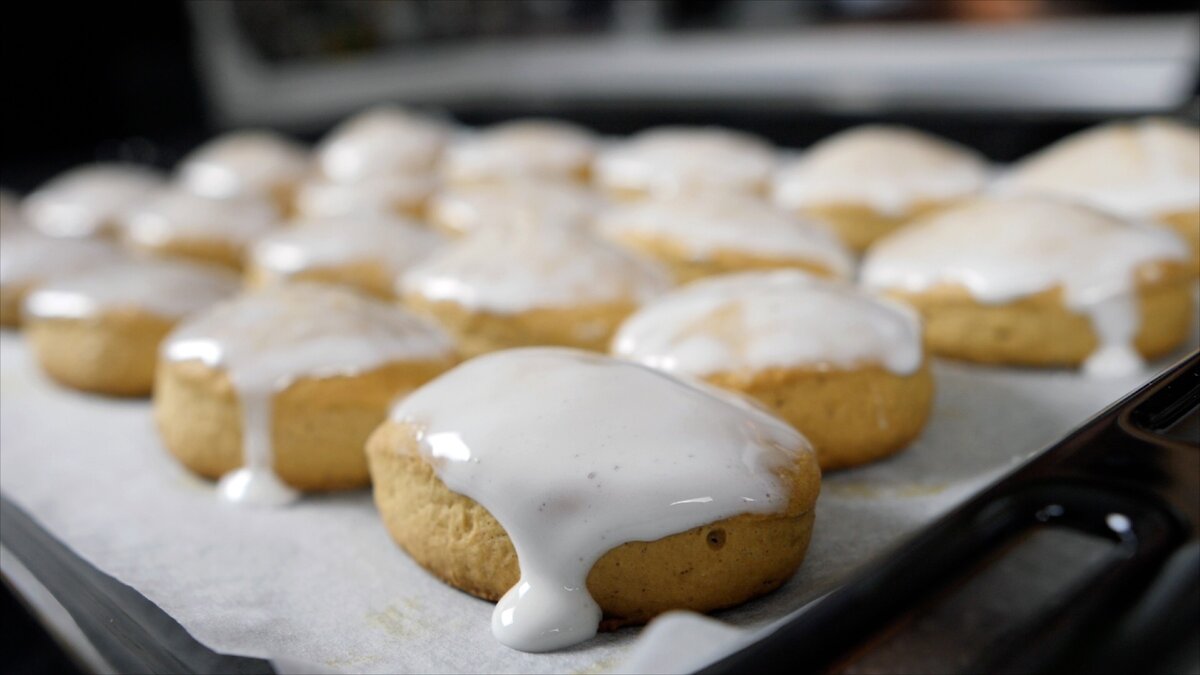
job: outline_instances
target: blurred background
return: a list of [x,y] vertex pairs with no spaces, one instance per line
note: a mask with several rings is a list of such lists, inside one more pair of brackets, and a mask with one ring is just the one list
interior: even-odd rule
[[176,2],[148,3],[8,3],[3,7],[4,131],[0,183],[24,191],[66,166],[91,159],[130,159],[168,166],[191,146],[218,130],[249,125],[276,127],[311,140],[343,116],[378,101],[394,101],[446,113],[467,123],[485,123],[520,115],[556,115],[589,125],[602,133],[621,134],[659,123],[713,123],[753,130],[781,144],[802,147],[847,125],[881,119],[911,124],[973,145],[999,161],[1010,160],[1102,118],[1158,112],[1196,114],[1200,18],[1192,0],[1039,0],[413,0],[287,0]]

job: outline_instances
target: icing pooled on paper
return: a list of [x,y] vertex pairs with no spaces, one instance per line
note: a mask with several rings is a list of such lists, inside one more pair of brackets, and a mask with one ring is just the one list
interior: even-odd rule
[[46,319],[82,319],[117,310],[135,310],[174,320],[207,307],[237,292],[241,285],[238,277],[221,268],[178,261],[128,260],[120,263],[110,264],[62,277],[44,284],[26,298],[24,309],[26,315]]
[[618,240],[626,236],[666,237],[697,259],[705,259],[720,251],[746,252],[776,259],[790,258],[819,265],[838,277],[849,277],[853,269],[853,257],[838,238],[820,224],[800,219],[774,208],[762,200],[750,196],[731,193],[714,193],[682,196],[634,203],[604,213],[599,219],[598,228],[605,235]]
[[445,189],[434,196],[429,204],[430,220],[439,226],[456,233],[467,234],[482,228],[529,219],[552,223],[587,223],[603,208],[604,200],[592,191],[569,182],[557,181],[517,179],[498,183],[478,183]]
[[811,451],[801,435],[785,423],[739,398],[699,384],[686,383],[642,366],[576,350],[533,348],[502,351],[468,361],[415,391],[393,409],[392,420],[413,425],[419,434],[419,449],[447,488],[477,501],[502,524],[517,552],[522,578],[495,606],[491,631],[502,644],[526,651],[549,651],[584,641],[596,634],[602,611],[586,590],[586,578],[593,564],[609,550],[629,541],[652,541],[743,513],[772,514],[787,510],[791,487],[780,475]]
[[1087,372],[1106,375],[1123,374],[1142,363],[1132,344],[1139,326],[1136,287],[1138,267],[1158,261],[1187,261],[1188,248],[1174,232],[1120,220],[1086,207],[1044,199],[1025,198],[1005,200],[979,200],[947,211],[900,231],[876,244],[868,253],[861,270],[862,283],[873,289],[921,292],[942,284],[961,285],[979,302],[991,304],[1004,303],[1060,287],[1067,308],[1089,317],[1100,345],[1084,366]]
[[244,195],[277,196],[277,191],[296,183],[308,170],[308,156],[304,146],[271,131],[237,131],[220,136],[194,150],[181,161],[178,171],[181,183],[189,190],[197,194],[218,199]]
[[596,149],[596,139],[585,129],[568,123],[551,120],[531,119],[503,123],[476,133],[466,135],[450,146],[443,160],[443,175],[452,182],[468,182],[519,179],[555,179],[568,180],[581,177],[589,167]]
[[163,185],[165,181],[158,172],[145,167],[129,164],[110,164],[106,163],[80,166],[58,175],[27,196],[23,203],[23,212],[28,223],[46,235],[61,237],[83,237],[95,234],[116,226],[124,211],[147,197]]
[[161,350],[162,358],[170,362],[200,361],[208,367],[224,371],[237,392],[242,414],[244,466],[220,479],[217,490],[224,499],[235,502],[278,504],[288,502],[297,495],[275,475],[271,430],[274,396],[301,378],[360,374],[393,362],[449,358],[454,352],[450,341],[437,327],[392,305],[371,300],[346,290],[311,284],[296,284],[270,288],[231,299],[185,321],[165,340]]
[[451,301],[466,307],[501,313],[516,313],[538,308],[576,306],[582,303],[641,302],[659,293],[670,284],[666,273],[654,264],[634,256],[578,227],[524,221],[502,224],[483,229],[449,246],[429,261],[410,270],[402,279],[403,293],[416,295],[431,301]]
[[902,215],[923,201],[945,201],[977,193],[984,187],[989,177],[988,168],[982,157],[967,148],[913,129],[879,125],[867,125],[844,131],[816,144],[799,158],[781,167],[773,182],[773,201],[782,208],[792,210],[829,204],[862,204],[888,215]]
[[285,278],[307,270],[361,263],[379,264],[390,277],[395,277],[412,265],[425,259],[445,241],[445,237],[412,221],[398,217],[376,216],[372,217],[351,217],[301,221],[289,227],[279,229],[257,241],[250,250],[253,261],[258,268],[274,276]]
[[920,319],[906,306],[869,295],[853,286],[817,279],[799,271],[783,270],[730,275],[702,280],[674,290],[644,306],[625,321],[613,340],[613,354],[666,371],[698,376],[771,368],[826,367],[849,369],[875,364],[901,376],[914,373],[924,360]]
[[1022,161],[997,186],[1001,192],[1068,197],[1126,217],[1147,218],[1175,211],[1200,210],[1200,131],[1194,126],[1159,118],[1149,118],[1136,121],[1106,124],[1069,137]]
[[745,133],[717,127],[661,127],[643,132],[604,151],[596,162],[597,181],[608,188],[664,195],[689,194],[712,191],[758,192],[763,188],[775,164],[775,155],[765,141]]

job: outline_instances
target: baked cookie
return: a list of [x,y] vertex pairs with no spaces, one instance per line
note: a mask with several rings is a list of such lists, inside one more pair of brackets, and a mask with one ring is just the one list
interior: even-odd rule
[[163,186],[165,181],[159,173],[149,168],[130,164],[102,163],[74,168],[51,179],[26,197],[22,205],[24,218],[28,224],[48,236],[67,237],[110,236],[117,232],[121,214]]
[[253,240],[269,231],[279,223],[282,215],[275,203],[266,197],[250,195],[221,198],[206,197],[175,187],[162,190],[125,215],[124,237],[126,244],[134,250],[158,256],[180,257],[225,266],[236,270],[242,268],[246,249]]
[[57,382],[79,390],[118,396],[142,396],[151,393],[159,343],[180,319],[236,292],[240,285],[237,277],[222,268],[179,262],[129,260],[66,276],[43,284],[24,299],[24,331],[41,368]]
[[411,266],[424,260],[446,241],[444,236],[406,219],[383,216],[365,216],[303,221],[266,235],[254,244],[249,255],[247,277],[253,287],[298,280],[338,284],[384,299],[395,299],[394,280]]
[[983,157],[967,148],[913,129],[889,126],[869,125],[850,129],[817,143],[800,157],[780,167],[772,183],[772,200],[782,209],[827,221],[848,246],[861,252],[874,241],[914,219],[976,194],[985,186],[989,172]]
[[418,313],[435,318],[456,338],[461,353],[469,355],[520,346],[557,345],[604,351],[616,326],[642,302],[668,287],[665,271],[593,236],[581,226],[562,223],[524,221],[485,228],[452,244],[429,261],[410,270],[400,280],[404,302]]
[[384,105],[371,108],[339,124],[317,146],[314,152],[316,165],[322,178],[335,183],[350,184],[385,176],[398,176],[427,174],[433,171],[448,138],[448,127],[441,122],[392,105]]
[[774,208],[759,198],[733,193],[712,193],[648,200],[609,210],[599,217],[598,231],[620,245],[659,261],[672,271],[676,281],[684,282],[707,276],[759,269],[799,268],[824,277],[848,278],[852,274],[854,262],[852,255],[839,240],[819,223],[792,216]]
[[864,261],[860,275],[865,286],[912,303],[924,317],[927,344],[935,354],[984,363],[1038,366],[1081,366],[1092,375],[1121,375],[1138,370],[1142,359],[1166,355],[1185,339],[1193,320],[1189,251],[1180,237],[1169,230],[1131,223],[1081,205],[1047,199],[1021,198],[1008,200],[980,199],[928,218],[875,244]]
[[464,235],[498,223],[509,223],[529,219],[553,223],[574,222],[590,222],[604,208],[605,202],[594,192],[577,184],[561,181],[516,179],[502,182],[473,184],[446,188],[438,191],[429,202],[428,221],[438,229],[451,235]]
[[624,142],[610,147],[600,154],[595,165],[595,182],[601,189],[619,200],[634,200],[654,196],[668,196],[726,191],[764,195],[776,159],[773,150],[764,140],[746,133],[717,127],[660,127],[641,132]]
[[448,137],[448,129],[443,123],[393,106],[380,106],[356,115],[335,128],[315,149],[316,173],[301,185],[296,196],[296,210],[299,216],[306,218],[373,215],[397,215],[420,216],[435,185],[432,173]]
[[281,212],[288,214],[292,212],[296,187],[309,171],[309,158],[306,149],[296,142],[270,131],[238,131],[222,135],[196,148],[182,160],[177,170],[180,183],[188,190],[196,194],[215,199],[224,199],[232,197],[266,197],[274,201]]
[[491,628],[499,642],[524,651],[548,651],[590,639],[599,627],[644,622],[672,608],[708,612],[770,592],[788,580],[801,563],[809,541],[820,472],[804,439],[786,424],[741,399],[700,384],[688,384],[639,365],[574,350],[537,348],[505,351],[471,360],[421,388],[399,403],[367,443],[376,501],[388,531],[415,561],[446,582],[473,595],[497,602]]
[[692,377],[753,397],[801,431],[815,448],[822,470],[853,466],[885,457],[905,448],[918,436],[927,421],[933,401],[933,382],[916,313],[906,306],[869,295],[849,285],[824,281],[794,270],[737,274],[705,280],[676,289],[642,307],[624,322],[613,340],[612,354],[674,374]]
[[560,121],[537,119],[528,119],[502,123],[479,132],[465,135],[449,146],[442,163],[442,177],[451,184],[465,184],[523,179],[539,179],[582,182],[588,180],[591,163],[596,152],[597,142],[593,135],[581,127]]
[[22,304],[27,294],[50,279],[113,263],[125,259],[120,249],[108,241],[93,239],[57,239],[15,228],[0,235],[0,326],[16,327],[21,324]]
[[154,398],[155,417],[166,448],[190,470],[218,482],[218,495],[231,502],[268,505],[286,503],[297,496],[296,490],[317,491],[365,486],[369,480],[363,446],[368,435],[385,417],[390,403],[451,366],[455,360],[449,339],[434,326],[394,306],[336,287],[296,283],[244,294],[189,319],[168,336],[161,349]]
[[391,174],[361,179],[354,182],[341,183],[319,178],[306,180],[299,186],[295,200],[295,210],[298,217],[312,219],[367,216],[388,216],[419,217],[424,214],[427,202],[437,186],[435,179],[425,174]]
[[1071,136],[1027,158],[1015,166],[1001,182],[1000,190],[1010,193],[1065,197],[1124,217],[1163,223],[1175,230],[1189,242],[1200,271],[1200,131],[1196,126],[1162,118],[1146,118],[1140,120],[1107,124]]

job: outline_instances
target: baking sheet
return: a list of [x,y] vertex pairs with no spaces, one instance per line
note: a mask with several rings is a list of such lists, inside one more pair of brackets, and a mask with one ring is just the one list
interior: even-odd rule
[[[139,591],[179,621],[197,639],[216,651],[274,659],[299,672],[307,664],[338,672],[605,672],[644,662],[646,650],[632,651],[639,629],[625,628],[564,652],[530,655],[499,646],[489,634],[491,605],[447,587],[426,574],[390,542],[366,490],[304,499],[292,507],[275,510],[243,509],[217,501],[210,483],[192,477],[166,454],[155,435],[148,402],[100,398],[60,389],[41,376],[17,333],[0,334],[0,490],[93,565]],[[763,627],[825,593],[870,558],[1075,427],[1200,344],[1194,335],[1187,349],[1154,364],[1139,376],[1093,381],[1069,372],[987,368],[951,363],[936,363],[937,395],[933,417],[921,439],[899,457],[865,468],[831,474],[824,479],[811,549],[798,575],[776,593],[717,615],[720,620],[743,630]],[[656,639],[654,669],[669,670],[691,666],[696,654],[680,649],[677,661]],[[655,632],[674,642],[705,624],[684,618]],[[725,631],[732,641],[745,631]]]

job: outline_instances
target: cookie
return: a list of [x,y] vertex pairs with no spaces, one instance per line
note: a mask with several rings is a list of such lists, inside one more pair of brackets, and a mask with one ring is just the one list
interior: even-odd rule
[[376,501],[389,532],[414,560],[448,584],[497,603],[491,627],[496,638],[510,647],[533,652],[561,648],[589,639],[599,627],[644,622],[671,608],[708,611],[737,604],[782,586],[800,565],[808,544],[819,483],[817,463],[802,437],[787,425],[742,400],[703,385],[688,384],[639,365],[566,349],[519,349],[479,357],[429,383],[398,404],[367,443]]

